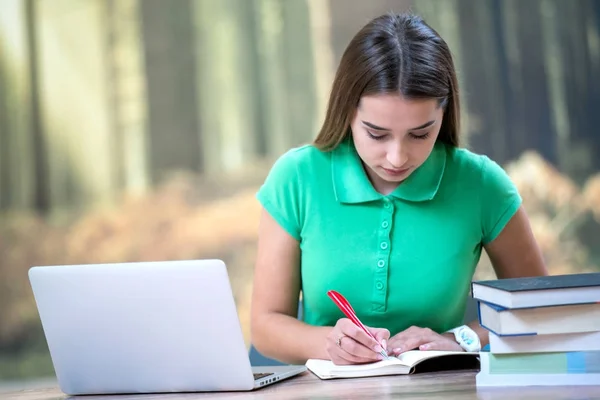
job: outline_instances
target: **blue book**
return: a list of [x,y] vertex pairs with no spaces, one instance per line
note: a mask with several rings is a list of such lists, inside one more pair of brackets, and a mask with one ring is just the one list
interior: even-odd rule
[[492,333],[489,334],[489,343],[490,347],[489,352],[496,354],[535,353],[568,352],[596,351],[600,352],[600,330],[593,332],[586,332],[555,334],[535,335],[509,336],[499,336]]
[[477,305],[479,322],[481,326],[499,336],[513,336],[559,334],[600,331],[600,303],[521,308],[512,309],[489,303],[478,301]]

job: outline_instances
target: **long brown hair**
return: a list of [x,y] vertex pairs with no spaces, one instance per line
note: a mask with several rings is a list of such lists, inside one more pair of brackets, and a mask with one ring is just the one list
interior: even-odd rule
[[438,98],[439,105],[445,109],[438,140],[455,147],[459,145],[460,109],[457,77],[451,54],[446,42],[429,26],[420,17],[410,14],[387,14],[372,20],[358,32],[348,45],[341,59],[333,84],[323,125],[313,144],[324,152],[334,149],[350,132],[351,119],[362,96],[381,94],[399,94],[406,98]]

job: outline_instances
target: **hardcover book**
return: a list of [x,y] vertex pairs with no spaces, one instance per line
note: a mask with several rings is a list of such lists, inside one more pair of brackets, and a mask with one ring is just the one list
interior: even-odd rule
[[472,282],[472,295],[475,299],[507,308],[522,308],[574,304],[595,303],[600,302],[600,273],[583,273],[579,274],[573,274],[490,280]]

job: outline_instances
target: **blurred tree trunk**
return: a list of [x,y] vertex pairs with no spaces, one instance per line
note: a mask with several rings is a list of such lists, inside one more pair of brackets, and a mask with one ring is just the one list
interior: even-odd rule
[[[556,150],[553,142],[548,140],[552,133],[550,122],[551,111],[549,107],[546,71],[543,49],[540,45],[542,38],[541,18],[538,3],[529,1],[519,1],[517,8],[518,12],[516,16],[518,41],[515,45],[519,55],[519,65],[520,71],[515,73],[520,74],[522,103],[519,115],[521,122],[519,128],[515,130],[519,136],[518,140],[512,139],[520,145],[512,151],[512,158],[515,158],[523,152],[529,150],[536,150],[542,154],[546,160],[552,163],[556,162]],[[507,29],[511,29],[510,25]]]
[[4,45],[5,40],[0,30],[0,210],[8,209],[10,202],[9,196],[10,190],[10,184],[8,164],[9,160],[9,154],[10,132],[7,107],[8,103],[8,84],[10,80],[6,71],[7,58],[5,54],[6,50]]
[[264,138],[265,154],[274,158],[292,147],[312,140],[315,134],[317,106],[315,88],[314,52],[310,28],[311,24],[310,7],[306,0],[291,1],[279,0],[255,0],[257,43],[259,57],[257,61],[260,65],[258,72],[262,107],[260,111],[264,121]]
[[119,40],[119,22],[120,16],[117,10],[118,5],[126,4],[126,0],[119,1],[115,0],[105,0],[105,4],[103,23],[103,27],[105,31],[105,40],[106,64],[108,87],[108,106],[110,110],[110,124],[113,137],[114,167],[113,171],[115,182],[118,188],[122,190],[124,186],[123,175],[124,177],[124,147],[122,131],[120,128],[119,103],[119,67],[116,61],[117,54],[116,50]]
[[335,64],[331,38],[331,15],[329,2],[321,0],[308,0],[308,4],[310,20],[310,25],[313,60],[313,68],[315,76],[315,93],[316,101],[315,124],[313,131],[316,136],[323,122],[329,98],[330,90],[335,74]]
[[201,137],[197,118],[198,102],[196,92],[196,76],[197,72],[195,51],[196,47],[193,20],[193,2],[189,0],[170,1],[158,0],[144,0],[139,3],[144,44],[144,61],[147,92],[148,122],[148,162],[152,182],[156,183],[162,180],[165,174],[177,169],[199,172],[203,167],[203,158],[200,149]]
[[[146,109],[147,101],[143,60],[143,43],[141,35],[140,0],[105,0],[105,14],[106,46],[109,95],[109,105],[111,113],[111,130],[113,134],[113,151],[115,159],[114,179],[120,191],[128,193],[142,193],[148,188],[151,179],[148,165],[146,121],[147,117]],[[188,132],[193,138],[198,132]],[[162,136],[169,136],[166,132]]]
[[542,40],[548,73],[547,85],[549,89],[552,114],[552,122],[558,155],[558,167],[581,184],[592,173],[600,168],[596,155],[600,152],[600,142],[597,131],[599,120],[597,111],[599,82],[597,78],[600,71],[598,67],[599,48],[597,13],[594,12],[594,5],[588,2],[562,2],[554,0],[543,0],[540,4],[540,12],[543,16],[543,25],[544,32]]
[[507,138],[509,133],[506,121],[506,99],[505,86],[502,81],[502,49],[500,20],[497,15],[499,7],[498,1],[479,1],[459,0],[457,10],[459,15],[460,25],[459,34],[462,48],[470,49],[466,52],[462,52],[461,63],[461,73],[469,79],[464,79],[462,91],[464,101],[468,111],[468,144],[473,150],[487,154],[495,160],[502,163],[509,159]]
[[559,2],[558,6],[560,11],[562,30],[567,33],[565,47],[566,58],[570,60],[567,64],[566,70],[568,74],[567,97],[569,113],[571,117],[571,141],[570,146],[571,160],[569,172],[574,179],[581,183],[593,172],[600,169],[600,163],[597,158],[600,148],[598,129],[598,102],[594,103],[594,92],[599,83],[600,69],[593,70],[594,63],[593,59],[598,57],[600,49],[598,41],[598,25],[589,24],[590,17],[594,18],[594,10],[586,0],[582,2]]
[[35,171],[32,164],[33,157],[32,146],[32,134],[30,90],[29,48],[27,29],[31,26],[27,19],[27,3],[23,0],[5,0],[0,15],[0,209],[29,209],[34,206],[35,184]]
[[[519,34],[519,6],[520,2],[517,0],[506,0],[502,2],[503,30],[507,61],[506,68],[508,77],[509,99],[507,113],[511,121],[509,141],[510,145],[510,157],[514,154],[519,154],[519,150],[526,149],[525,139],[524,135],[528,132],[525,126],[525,119],[527,118],[522,67],[523,62],[520,42],[521,38]],[[529,132],[530,135],[536,132]]]
[[264,144],[265,154],[272,156],[277,156],[286,151],[291,141],[291,133],[289,129],[290,116],[286,103],[286,96],[288,92],[288,82],[286,78],[285,64],[283,50],[285,45],[283,32],[284,28],[284,13],[282,4],[280,0],[255,0],[255,9],[257,24],[257,43],[260,67],[258,73],[260,85],[261,101],[263,108],[260,112],[264,114]]
[[600,125],[600,114],[598,110],[600,103],[600,2],[596,0],[587,0],[584,10],[586,31],[587,31],[587,47],[589,67],[587,77],[590,94],[586,106],[586,113],[589,123],[587,133],[591,144],[592,164],[592,172],[600,171],[600,132],[598,132]]
[[296,146],[312,140],[315,136],[315,118],[317,111],[315,84],[314,55],[311,41],[310,22],[310,15],[307,0],[297,1],[282,0],[283,30],[283,40],[285,44],[282,49],[287,90],[285,105],[289,118],[287,122],[290,139],[286,146]]
[[104,29],[101,22],[104,9],[103,0],[81,2],[76,0],[35,1],[37,26],[36,38],[39,48],[39,60],[37,64],[39,75],[40,110],[47,156],[49,198],[53,216],[59,217],[71,214],[78,209],[108,204],[113,201],[116,193],[113,170],[112,133],[110,129],[110,110],[108,106],[108,96]]
[[48,159],[47,152],[48,148],[43,130],[41,118],[39,86],[39,56],[38,58],[39,49],[37,37],[37,26],[38,22],[35,4],[36,0],[26,0],[25,5],[26,36],[27,44],[28,58],[27,62],[29,75],[29,86],[27,91],[30,113],[30,122],[32,149],[32,158],[31,163],[33,166],[34,191],[32,201],[34,205],[35,209],[45,214],[50,210],[48,164]]
[[552,113],[551,118],[558,157],[557,164],[562,171],[569,171],[571,163],[570,157],[571,133],[571,118],[567,102],[567,86],[565,80],[567,72],[564,58],[566,50],[564,37],[566,33],[560,21],[562,17],[558,10],[556,0],[541,0],[540,5],[540,12],[543,16],[542,21],[542,43],[544,51],[544,60],[547,71],[547,84],[549,91],[549,100]]
[[260,100],[256,99],[256,93],[260,93],[257,84],[257,61],[253,2],[242,0],[224,0],[216,2],[209,0],[199,0],[194,3],[192,12],[197,42],[194,53],[197,65],[197,82],[193,85],[200,100],[196,112],[199,116],[202,135],[200,148],[204,159],[205,170],[209,173],[218,173],[243,167],[253,159],[257,148],[263,147],[257,139],[261,130]]

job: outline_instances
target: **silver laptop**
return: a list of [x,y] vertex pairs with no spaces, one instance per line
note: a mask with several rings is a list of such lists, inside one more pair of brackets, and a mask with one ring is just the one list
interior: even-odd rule
[[269,385],[304,372],[305,366],[252,367],[244,341],[225,264],[219,260],[184,261],[32,267],[28,273],[59,385],[63,392],[70,395],[93,394],[236,391],[251,390]]

